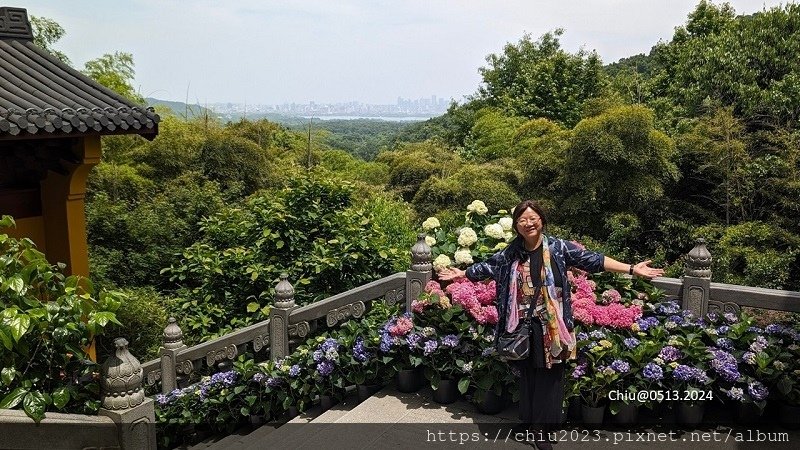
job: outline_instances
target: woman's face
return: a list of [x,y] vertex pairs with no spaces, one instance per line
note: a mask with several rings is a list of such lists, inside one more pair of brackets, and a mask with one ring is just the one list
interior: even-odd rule
[[525,240],[529,242],[536,242],[540,237],[542,230],[542,221],[538,214],[532,208],[527,208],[518,219],[515,225],[518,233]]

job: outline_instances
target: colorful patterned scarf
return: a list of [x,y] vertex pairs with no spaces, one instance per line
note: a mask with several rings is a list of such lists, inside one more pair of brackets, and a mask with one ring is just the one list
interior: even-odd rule
[[[543,236],[542,244],[543,250],[543,258],[544,286],[547,288],[542,290],[542,295],[547,311],[545,328],[550,338],[551,347],[549,351],[553,357],[559,356],[564,350],[564,345],[573,355],[576,347],[576,337],[568,330],[563,319],[563,311],[558,303],[560,299],[556,293],[555,285],[547,236]],[[517,301],[517,284],[514,279],[520,261],[515,261],[512,266],[509,290],[510,295],[508,309],[507,331],[511,332],[515,330],[519,323],[519,315]],[[536,307],[532,303],[531,308]]]

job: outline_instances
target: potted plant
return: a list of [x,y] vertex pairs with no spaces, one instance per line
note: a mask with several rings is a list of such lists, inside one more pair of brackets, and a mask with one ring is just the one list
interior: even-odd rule
[[400,392],[411,393],[420,389],[422,382],[419,368],[423,362],[421,348],[418,343],[423,337],[422,333],[415,328],[411,315],[407,313],[400,316],[392,316],[379,331],[380,338],[379,353],[382,358],[386,356],[391,357],[394,372],[397,374],[397,387]]
[[432,328],[428,327],[423,330],[425,337],[421,345],[423,349],[423,363],[425,376],[429,381],[434,394],[434,401],[443,404],[453,403],[458,397],[458,381],[457,376],[461,371],[465,363],[464,350],[460,337],[454,334],[445,335],[439,340]]
[[516,384],[516,379],[507,364],[493,356],[490,352],[485,349],[480,355],[470,358],[462,364],[457,363],[462,372],[458,385],[459,392],[464,395],[472,388],[472,401],[477,407],[479,411],[485,414],[496,414],[503,410],[505,406],[504,396],[506,385]]

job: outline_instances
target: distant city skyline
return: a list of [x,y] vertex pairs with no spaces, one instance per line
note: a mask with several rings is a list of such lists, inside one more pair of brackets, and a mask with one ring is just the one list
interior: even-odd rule
[[293,116],[352,116],[375,117],[431,117],[445,113],[451,101],[433,94],[429,97],[422,97],[414,99],[409,99],[398,96],[395,104],[376,104],[357,101],[339,102],[332,103],[311,101],[307,103],[285,102],[278,104],[250,104],[230,102],[221,102],[202,105],[219,114],[226,117],[272,114],[277,114]]
[[[214,0],[129,0],[122,2],[102,0],[26,0],[20,4],[32,15],[53,19],[63,26],[67,34],[55,45],[80,69],[86,61],[117,51],[129,52],[134,56],[136,75],[134,86],[143,96],[199,104],[227,102],[255,104],[362,102],[366,104],[393,104],[397,97],[420,98],[431,95],[459,101],[477,91],[481,81],[479,70],[488,54],[501,52],[506,43],[516,43],[526,32],[536,38],[559,27],[566,30],[560,41],[565,51],[595,50],[606,64],[650,50],[659,40],[670,40],[676,27],[682,25],[700,0],[501,0],[490,2],[483,0],[394,0],[240,0],[225,2]],[[729,0],[738,14],[749,14],[787,2],[779,0]]]

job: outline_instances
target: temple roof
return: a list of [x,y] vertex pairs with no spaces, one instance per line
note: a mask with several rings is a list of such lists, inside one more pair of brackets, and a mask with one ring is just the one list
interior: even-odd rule
[[158,133],[159,116],[150,108],[139,105],[103,86],[59,60],[33,43],[32,29],[25,8],[0,7],[0,140],[42,137],[46,138],[104,134],[138,134],[151,139]]

